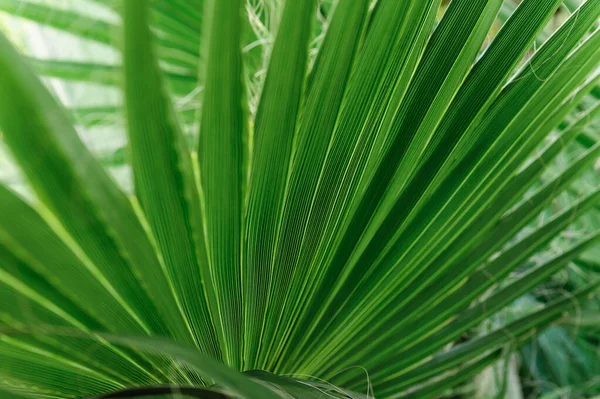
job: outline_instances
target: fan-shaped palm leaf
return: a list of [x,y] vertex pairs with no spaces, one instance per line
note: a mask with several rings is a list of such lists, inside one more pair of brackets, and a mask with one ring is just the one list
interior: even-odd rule
[[[572,192],[600,155],[597,133],[584,131],[597,122],[600,51],[600,0],[584,1],[557,30],[539,39],[561,0],[524,0],[508,17],[501,0],[452,0],[440,19],[441,0],[404,0],[274,1],[269,13],[256,11],[264,4],[239,0],[175,1],[151,0],[95,1],[116,16],[110,21],[36,2],[1,0],[3,10],[115,48],[121,63],[108,65],[59,60],[33,60],[21,56],[3,35],[0,39],[0,125],[4,140],[35,194],[28,200],[0,185],[0,384],[16,394],[61,398],[101,395],[139,396],[141,391],[161,396],[191,386],[191,396],[263,398],[363,397],[369,381],[377,397],[430,398],[468,380],[579,306],[597,290],[600,280],[592,281],[504,325],[480,335],[464,335],[574,261],[585,260],[600,236],[596,227],[515,278],[511,273],[541,252],[580,217],[598,209],[600,191],[595,183],[555,210],[541,223],[532,223],[563,191]],[[125,115],[129,161],[133,176],[133,195],[124,192],[82,141],[72,122],[73,115],[115,111]],[[123,103],[66,111],[35,73],[123,88]],[[276,38],[264,51],[254,52],[248,42],[259,38],[260,29],[248,30],[248,14],[261,24],[275,18]],[[582,145],[560,170],[549,177],[544,174],[567,145]],[[202,101],[184,115],[172,105],[181,95],[201,93]],[[317,9],[323,24],[315,25]]]

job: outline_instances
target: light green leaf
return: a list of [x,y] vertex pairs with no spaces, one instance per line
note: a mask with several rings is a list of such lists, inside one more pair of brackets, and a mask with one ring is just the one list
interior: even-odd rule
[[243,352],[242,335],[244,328],[243,314],[241,270],[243,219],[243,213],[246,194],[246,181],[248,173],[247,135],[248,131],[246,116],[241,40],[242,35],[241,24],[243,5],[242,0],[208,0],[205,14],[210,18],[205,31],[206,60],[204,102],[200,122],[200,141],[198,155],[202,188],[207,251],[211,274],[219,310],[215,317],[221,325],[218,329],[223,339],[222,350],[226,363],[241,369]]
[[254,145],[250,174],[246,226],[248,241],[244,244],[246,264],[243,271],[245,314],[245,367],[252,369],[256,367],[255,357],[259,351],[268,292],[270,288],[274,254],[280,217],[294,142],[296,137],[296,121],[300,108],[307,66],[309,36],[311,31],[311,23],[316,7],[316,1],[310,0],[300,1],[288,0],[284,9],[279,31],[273,48],[254,127]]
[[191,158],[168,96],[162,84],[162,78],[154,52],[153,40],[149,25],[149,6],[147,1],[125,1],[123,18],[125,29],[124,47],[125,97],[127,109],[130,145],[136,192],[151,229],[156,239],[170,287],[181,317],[169,314],[169,323],[173,331],[177,331],[178,341],[189,343],[191,338],[204,352],[220,357],[220,350],[205,294],[215,301],[210,273],[207,260],[199,201],[199,192],[193,173]]

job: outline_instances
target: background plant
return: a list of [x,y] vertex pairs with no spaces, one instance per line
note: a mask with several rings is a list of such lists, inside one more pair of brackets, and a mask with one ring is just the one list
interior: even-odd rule
[[[506,391],[506,374],[518,367],[509,354],[547,326],[566,321],[523,348],[523,392],[537,394],[540,386],[527,387],[528,373],[582,397],[597,392],[593,354],[577,376],[549,375],[541,357],[530,350],[551,337],[567,337],[586,353],[597,344],[597,304],[584,300],[596,289],[598,185],[593,168],[597,155],[598,1],[587,1],[577,11],[571,1],[549,26],[560,1],[525,0],[519,7],[499,1],[453,1],[447,9],[437,1],[343,1],[338,3],[242,2],[124,1],[96,1],[63,8],[58,2],[0,1],[1,9],[99,44],[85,60],[27,59],[40,75],[61,79],[47,82],[70,111],[65,115],[7,43],[3,41],[0,124],[6,143],[32,188],[30,192],[14,179],[27,201],[2,188],[1,245],[2,319],[5,326],[1,349],[3,382],[13,390],[45,397],[69,397],[103,393],[132,386],[161,384],[212,385],[231,394],[263,398],[273,394],[255,381],[270,382],[294,395],[353,395],[316,382],[316,377],[359,392],[371,381],[378,397],[435,397],[455,386],[449,394],[488,395],[485,384],[463,384],[498,360],[494,391]],[[162,336],[199,349],[198,356],[162,340],[100,335],[93,339],[65,334],[15,335],[15,331],[49,326],[132,335]],[[255,372],[246,379],[212,361],[218,359],[237,370],[261,369],[299,378],[298,382]],[[78,137],[89,145],[110,139],[114,144],[95,153],[114,175],[111,179]],[[93,84],[84,88],[63,81]],[[577,326],[574,339],[568,324]]]

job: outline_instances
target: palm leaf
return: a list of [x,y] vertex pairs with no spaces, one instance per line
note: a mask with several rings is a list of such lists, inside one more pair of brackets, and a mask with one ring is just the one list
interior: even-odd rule
[[[373,387],[376,397],[431,398],[465,389],[481,371],[507,359],[546,328],[538,343],[548,345],[558,322],[573,323],[566,315],[583,306],[592,324],[599,309],[591,298],[600,284],[595,266],[599,235],[600,190],[593,171],[600,152],[597,142],[600,47],[600,1],[568,2],[569,16],[556,30],[548,26],[561,0],[524,0],[517,6],[498,0],[454,0],[446,6],[439,0],[241,1],[93,0],[111,18],[47,2],[0,0],[0,10],[107,48],[115,62],[20,55],[4,36],[0,36],[0,122],[3,139],[33,192],[25,198],[0,185],[0,385],[15,393],[50,398],[172,396],[268,398],[369,398]],[[53,83],[85,85],[92,94],[101,86],[122,91],[123,102],[62,104],[37,77]],[[127,145],[97,157],[83,142],[99,127],[126,131]],[[569,277],[569,296],[534,296],[563,269],[573,274],[574,267],[589,269],[588,282]],[[540,357],[533,360],[570,392],[593,392],[589,376],[578,380]],[[488,323],[532,295],[541,303],[507,323]],[[126,164],[133,174],[133,191],[124,193],[105,167]],[[599,331],[586,327],[580,345]],[[577,228],[583,232],[570,240],[565,233]]]
[[[124,6],[125,37],[124,50],[125,76],[125,87],[131,155],[137,197],[157,243],[167,277],[183,319],[180,323],[179,339],[187,342],[191,336],[202,351],[218,357],[220,353],[205,295],[213,290],[204,241],[198,191],[192,168],[192,161],[169,100],[163,88],[160,73],[155,60],[148,23],[147,6],[142,2],[130,2]],[[148,99],[143,104],[135,100],[139,95]],[[152,115],[151,119],[144,115]]]

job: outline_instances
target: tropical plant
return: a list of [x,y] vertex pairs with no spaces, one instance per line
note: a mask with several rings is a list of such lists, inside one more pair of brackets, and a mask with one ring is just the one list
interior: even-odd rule
[[[0,9],[112,48],[116,64],[21,57],[6,37],[0,36],[0,131],[33,193],[23,196],[0,184],[0,381],[5,397],[74,398],[101,394],[115,397],[170,396],[261,398],[433,398],[462,386],[493,364],[514,371],[513,353],[542,332],[560,336],[583,305],[597,318],[597,302],[589,301],[600,285],[597,277],[599,228],[596,222],[600,196],[593,165],[600,155],[597,135],[600,62],[599,0],[584,1],[555,31],[547,27],[561,0],[524,0],[515,8],[500,0],[452,0],[445,9],[439,0],[244,1],[240,0],[97,0],[88,2],[109,12],[106,17],[35,1],[0,0]],[[115,159],[97,159],[82,141],[92,125],[107,123],[106,116],[125,120],[128,150],[117,162],[130,164],[134,177],[131,194],[118,185],[105,167]],[[122,88],[123,104],[89,107],[61,103],[37,75]],[[590,281],[576,281],[568,296],[538,294],[537,288],[571,265],[589,267]],[[510,304],[536,302],[517,314]],[[598,329],[590,322],[591,343],[597,342]],[[567,376],[564,384],[593,386]],[[583,223],[579,235],[562,234]]]

